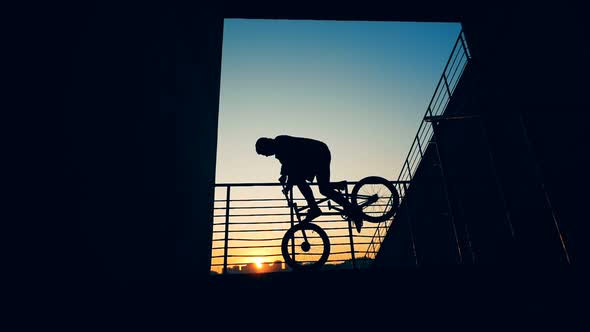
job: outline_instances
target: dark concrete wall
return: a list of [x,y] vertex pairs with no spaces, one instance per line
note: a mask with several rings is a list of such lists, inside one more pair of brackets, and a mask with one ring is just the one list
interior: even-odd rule
[[34,166],[28,176],[38,190],[40,206],[29,219],[40,223],[39,233],[31,229],[26,247],[39,249],[28,252],[27,259],[43,264],[37,272],[76,277],[83,276],[118,279],[180,279],[208,275],[211,237],[211,214],[215,166],[223,20],[219,15],[205,7],[144,4],[140,6],[91,4],[30,9],[30,16],[36,20],[30,31],[32,40],[41,42],[30,47],[31,68],[38,76],[39,97],[30,95],[31,107],[40,123],[31,129],[31,146],[41,153],[30,161]]
[[170,8],[151,8],[145,11],[127,8],[115,11],[108,9],[94,13],[79,48],[73,53],[72,77],[65,99],[68,105],[64,122],[72,136],[68,161],[76,180],[72,205],[76,207],[81,235],[90,256],[79,258],[90,262],[89,270],[119,278],[167,278],[190,277],[207,272],[211,233],[211,217],[216,149],[222,31],[222,20],[203,12],[184,12]]

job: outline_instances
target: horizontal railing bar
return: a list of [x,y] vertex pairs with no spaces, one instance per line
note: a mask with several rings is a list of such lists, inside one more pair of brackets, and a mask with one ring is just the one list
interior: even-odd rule
[[[326,265],[337,266],[335,265],[340,265],[346,262],[350,262],[350,259],[330,259],[326,261]],[[236,262],[231,264],[231,266],[237,267],[241,267],[254,263],[245,261],[243,262]],[[213,266],[223,266],[223,263],[214,263],[210,265]],[[267,261],[262,263],[267,264],[271,263],[269,264],[275,263],[271,261]],[[286,268],[283,268],[282,272],[288,271],[290,269]],[[281,265],[285,263],[284,262],[280,261]],[[260,273],[266,273],[264,272],[257,272]],[[328,263],[332,263],[333,264],[328,264]],[[237,257],[240,258],[242,257]]]
[[[252,257],[236,256],[231,256],[231,258],[238,259],[242,259],[227,265],[230,266],[244,266],[249,264],[253,264],[254,262],[245,260]],[[326,265],[337,265],[333,263],[338,263],[340,264],[346,262],[350,262],[352,258],[331,258],[326,261]],[[278,257],[273,260],[268,260],[261,263],[265,264],[272,264],[276,261],[279,261],[283,266],[284,262],[277,255],[273,255],[265,256],[260,255],[255,257],[260,258],[265,258]],[[222,266],[224,263],[212,263],[211,266]],[[361,257],[357,259],[366,259],[366,257]],[[303,261],[304,262],[313,262],[308,260]],[[222,257],[216,257],[218,259]],[[283,268],[286,269],[288,268]]]
[[236,254],[232,255],[228,254],[227,257],[230,258],[241,258],[260,257],[282,257],[282,254],[269,254],[251,255],[240,255]]
[[[282,246],[278,245],[263,245],[249,246],[243,245],[245,246],[228,246],[228,249],[262,249],[279,248]],[[337,242],[335,243],[330,243],[330,245],[335,247],[340,246],[349,246],[350,244],[351,243],[341,242]],[[355,242],[355,244],[360,245],[368,245],[372,243],[370,242],[362,241],[360,242]],[[220,250],[225,248],[223,247],[220,246],[216,247],[212,247],[212,250]],[[271,241],[276,242],[282,240],[277,238],[278,239],[274,239]],[[364,238],[370,238],[370,236],[364,236]],[[299,236],[297,239],[301,239]],[[268,242],[272,242],[270,241],[265,241]],[[340,237],[343,238],[345,237]]]
[[[225,215],[227,214],[219,215],[215,215],[212,217],[217,218],[223,218],[227,216],[232,217],[254,217],[275,216],[290,216],[290,213],[260,213],[258,214],[233,214]],[[339,212],[321,212],[323,213],[319,216],[325,216],[340,215],[343,213]],[[375,204],[371,206],[387,206],[387,204]],[[369,212],[369,214],[376,214],[380,212],[378,212]]]
[[[333,263],[339,263],[350,262],[352,258],[334,258],[333,256],[329,256],[331,257],[325,262],[333,264],[327,264],[330,265],[334,265]],[[242,266],[254,263],[255,262],[243,260],[239,260],[230,264],[228,262],[228,265],[235,266]],[[276,262],[277,260],[273,261],[269,261],[261,262],[264,264],[271,264]],[[221,263],[212,263],[211,266],[220,266],[224,264],[220,262]],[[231,258],[251,258],[249,257],[245,257],[235,256]],[[358,259],[364,260],[368,258],[364,257],[361,257],[356,259]],[[266,257],[274,257],[278,255],[276,255],[270,255]],[[282,266],[285,262],[279,260]],[[255,256],[258,258],[262,258],[264,256]],[[343,255],[340,253],[338,253],[338,255]],[[303,261],[306,262],[310,262],[308,261]]]
[[228,209],[232,210],[247,209],[287,209],[290,207],[287,205],[282,205],[278,206],[230,206],[229,208],[225,207],[219,207],[213,209],[215,210],[223,210]]
[[[331,267],[335,267],[343,264],[350,263],[351,259],[328,259],[326,262],[326,266]],[[247,261],[240,261],[228,265],[236,267],[244,267],[248,265],[254,263]],[[282,271],[270,271],[273,272],[286,272],[290,270],[288,267],[283,267]],[[223,266],[223,263],[214,263],[210,265],[214,267],[219,266]],[[262,264],[274,264],[274,261],[267,261]],[[256,273],[268,273],[263,271],[262,271]],[[368,259],[363,257],[356,259]],[[244,257],[233,257],[236,258],[246,258]],[[285,264],[280,260],[281,265]],[[348,270],[352,266],[347,266]],[[306,262],[312,262],[310,261],[303,261]]]
[[[291,214],[287,213],[271,213],[267,214],[230,214],[229,217],[252,217],[271,216],[288,216]],[[224,217],[227,215],[215,215],[213,216],[218,218],[220,217]]]
[[[285,220],[283,221],[248,221],[236,222],[232,222],[231,226],[257,225],[261,225],[282,224],[289,224],[292,222],[289,220]],[[331,222],[341,222],[345,220],[343,219],[332,219],[326,220],[322,219],[323,220],[316,220],[312,221],[315,223],[322,222],[320,223]],[[224,223],[220,222],[217,222],[212,225],[216,226],[224,226]],[[290,226],[284,229],[286,231]]]
[[[287,205],[283,205],[279,206],[245,206],[229,207],[230,210],[235,209],[233,210],[248,209],[287,209],[290,207]],[[225,210],[229,208],[225,207],[217,207],[213,209],[216,210]],[[319,204],[318,207],[323,208],[328,208],[328,204]],[[386,206],[386,204],[372,204],[372,206]],[[338,206],[340,205],[335,205]]]
[[[289,224],[292,222],[289,220],[285,220],[283,221],[252,221],[232,222],[231,224],[232,226],[245,225],[260,225],[281,224]],[[225,226],[225,224],[221,222],[217,222],[212,224],[215,226]]]
[[228,238],[228,241],[273,241],[282,240],[282,237],[278,238],[267,238],[261,239],[243,238]]
[[[264,186],[282,186],[282,184],[280,183],[217,183],[216,182],[215,187],[225,187],[229,186],[236,187],[243,187]],[[345,181],[347,185],[354,185],[361,181]],[[388,182],[395,183],[402,183],[407,181],[392,180]],[[319,184],[316,182],[309,182],[307,183],[311,186],[316,186]],[[341,182],[339,181],[335,182],[331,182],[331,184],[338,184]]]
[[[270,213],[266,214],[263,213],[259,214],[229,214],[229,217],[255,217],[274,216],[290,216],[290,214],[288,213]],[[323,213],[319,216],[326,216],[341,215],[341,212],[321,212]],[[215,218],[219,218],[226,217],[226,215],[214,215]],[[377,213],[378,212],[374,212],[373,214]],[[385,206],[387,205],[383,205],[381,206]]]
[[[231,226],[242,225],[256,225],[279,224],[289,224],[292,222],[289,220],[282,221],[248,221],[232,222]],[[329,223],[338,222],[342,222],[346,220],[342,219],[316,219],[312,222],[317,223],[324,223],[331,222]],[[215,222],[212,226],[225,226],[225,223],[221,222]],[[365,224],[365,228],[374,227],[370,225],[377,225],[379,224],[369,223]]]
[[[264,232],[286,232],[287,230],[283,228],[281,229],[273,228],[275,229],[256,229],[236,230],[232,230],[232,233],[243,233]],[[327,231],[330,230],[347,230],[349,226],[333,227],[323,227],[321,228]],[[366,226],[368,227],[364,227],[364,229],[376,229],[379,227],[377,226]],[[223,233],[226,231],[224,230],[220,230],[216,231],[213,231],[213,233]],[[362,237],[366,235],[356,234],[355,237]]]
[[[257,198],[253,198],[255,199],[232,199],[229,201],[233,202],[237,202],[256,201],[285,201],[285,198],[267,199]],[[221,202],[225,203],[228,201],[225,199],[217,199],[213,201],[216,202]],[[300,198],[302,199],[293,199],[296,200],[304,200],[304,198]]]
[[[260,239],[252,238],[228,238],[228,241],[273,241],[282,240],[282,237],[278,238],[264,238]],[[349,235],[332,235],[331,234],[330,239],[341,238],[349,238]],[[359,235],[354,235],[357,236]]]
[[[286,229],[282,228],[284,229],[264,229],[244,230],[233,230],[230,232],[235,233],[244,233],[263,232],[286,232]],[[325,230],[345,230],[349,228],[347,227],[341,226],[343,227],[333,227],[331,228],[321,227]],[[222,231],[215,231],[218,232],[224,232]]]
[[[229,249],[266,249],[279,248],[281,247],[280,243],[279,245],[273,245],[255,246],[233,246],[227,248]],[[254,256],[256,255],[251,255]],[[218,249],[220,249],[219,247]]]
[[331,251],[330,255],[336,255],[349,254],[352,252],[349,250],[345,251]]
[[[290,216],[290,214],[288,213],[271,213],[267,214],[230,214],[229,217],[258,217],[277,216]],[[341,215],[341,213],[339,212],[324,212],[319,216],[324,216]],[[215,215],[212,217],[217,218],[227,217],[225,216],[227,215]],[[377,212],[373,212],[369,214],[375,214],[379,212]],[[382,205],[385,206],[387,205]]]
[[[259,201],[261,202],[266,201],[285,201],[285,198],[268,199],[258,198],[254,198],[250,199],[232,199],[229,201],[234,202],[240,202]],[[214,202],[222,203],[226,203],[228,201],[225,199],[217,199],[219,200],[214,200]],[[293,201],[304,201],[307,199],[303,198],[293,198]]]
[[[262,238],[258,239],[254,238],[229,238],[229,240],[237,241],[240,240],[255,240],[276,239],[273,237],[269,237],[267,238]],[[339,231],[348,230],[348,227],[332,228],[327,228],[323,227],[321,228],[327,231]],[[340,237],[344,238],[348,238],[350,236],[348,235],[343,235],[333,234],[329,236],[331,237],[330,238]],[[370,237],[370,235],[358,234],[354,234],[356,235],[352,235],[356,238],[359,238]],[[242,233],[246,233],[263,232],[267,230],[257,230],[259,231],[245,232],[239,232]],[[370,228],[366,228],[369,229],[377,229],[377,227],[372,227]],[[279,232],[282,230],[277,230],[273,232]]]

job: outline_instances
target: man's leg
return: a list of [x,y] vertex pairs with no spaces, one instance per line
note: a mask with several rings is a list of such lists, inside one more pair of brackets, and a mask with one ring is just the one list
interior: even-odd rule
[[304,221],[308,222],[319,216],[321,213],[321,209],[319,208],[314,196],[311,188],[309,184],[302,178],[296,178],[293,183],[297,185],[301,193],[306,200],[308,207],[308,211]]
[[346,212],[352,219],[356,226],[357,232],[360,232],[363,224],[363,220],[360,216],[360,210],[356,206],[351,203],[338,191],[334,189],[330,183],[330,170],[329,165],[320,169],[316,176],[318,183],[319,189],[321,194],[337,203],[343,207]]

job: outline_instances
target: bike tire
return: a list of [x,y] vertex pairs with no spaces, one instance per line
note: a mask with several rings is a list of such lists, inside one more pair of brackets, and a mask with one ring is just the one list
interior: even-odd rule
[[364,189],[374,185],[381,186],[381,191],[384,187],[387,191],[377,196],[379,200],[386,200],[381,202],[381,205],[386,202],[384,210],[382,213],[377,212],[379,204],[373,204],[365,206],[361,211],[363,219],[372,223],[379,223],[387,220],[393,217],[399,206],[400,200],[398,191],[392,183],[383,177],[375,176],[369,176],[362,179],[354,185],[351,194],[351,201],[355,206],[360,207],[363,203],[361,200],[360,195],[364,190]]
[[[316,270],[322,267],[326,262],[330,254],[330,243],[328,235],[321,227],[313,223],[307,222],[305,223],[300,223],[293,226],[284,234],[281,244],[281,252],[286,265],[295,271],[305,271]],[[319,258],[311,261],[299,260],[296,257],[297,253],[293,253],[293,248],[298,249],[302,244],[292,243],[291,239],[298,239],[297,234],[304,231],[309,231],[317,233],[314,237],[316,243],[313,244],[314,248],[319,248],[320,252],[316,254]],[[308,234],[309,237],[312,234]]]

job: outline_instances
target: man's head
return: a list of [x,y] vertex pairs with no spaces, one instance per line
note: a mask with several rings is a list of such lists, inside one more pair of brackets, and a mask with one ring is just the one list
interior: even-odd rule
[[260,155],[268,156],[276,154],[275,153],[275,143],[273,139],[265,137],[260,137],[256,142],[256,152]]

